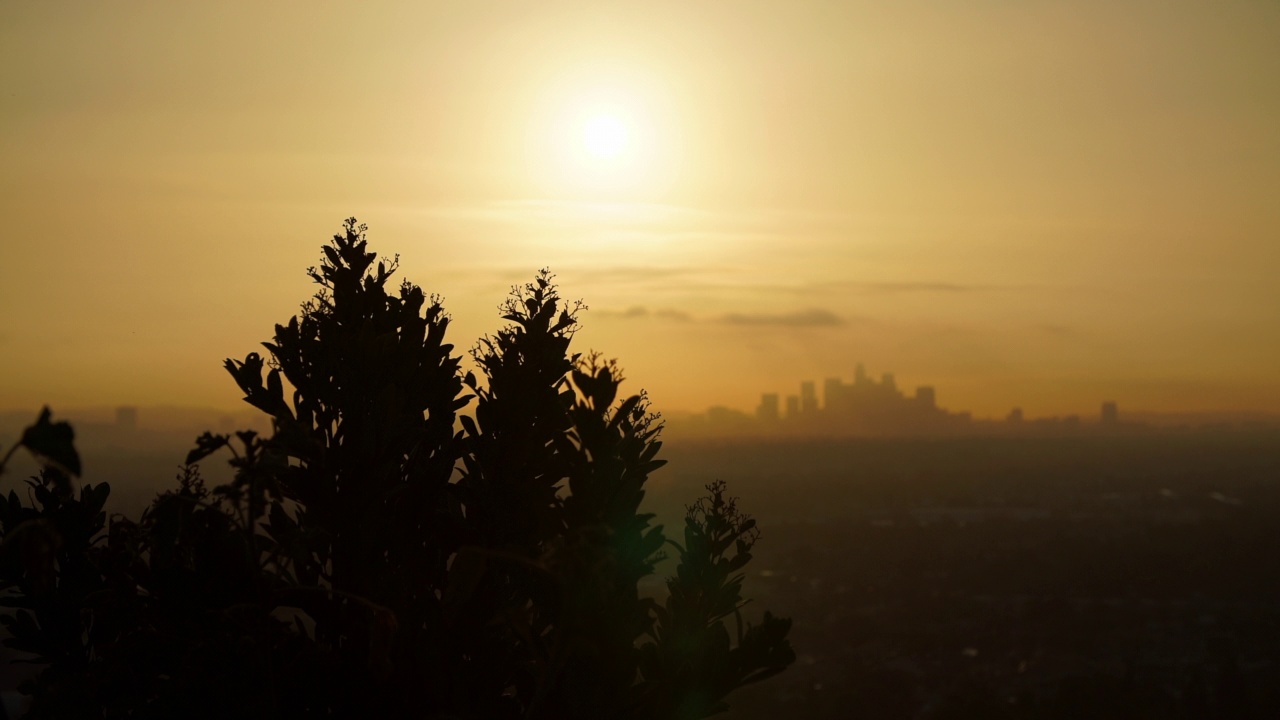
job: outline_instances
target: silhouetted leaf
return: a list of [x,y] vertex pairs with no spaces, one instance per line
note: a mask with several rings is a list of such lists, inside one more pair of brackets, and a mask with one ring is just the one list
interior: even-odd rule
[[459,417],[459,420],[463,427],[470,436],[474,437],[478,437],[480,433],[474,420],[469,416],[464,415]]
[[209,432],[204,433],[196,439],[196,448],[192,449],[187,455],[185,460],[185,464],[190,465],[197,463],[206,457],[215,452],[228,445],[230,440],[229,435],[215,435]]
[[33,453],[44,463],[49,464],[70,475],[78,477],[81,472],[80,458],[74,447],[74,431],[66,421],[50,422],[51,412],[47,405],[42,411],[36,423],[25,430],[20,443]]

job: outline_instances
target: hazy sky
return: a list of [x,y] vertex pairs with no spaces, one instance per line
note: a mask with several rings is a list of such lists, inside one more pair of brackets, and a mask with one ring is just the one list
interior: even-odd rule
[[237,407],[240,397],[220,362],[253,350],[313,292],[304,272],[347,215],[368,223],[374,249],[401,256],[404,276],[445,297],[460,350],[500,324],[495,308],[510,285],[549,265],[567,293],[589,304],[579,343],[620,359],[634,390],[646,386],[659,410],[755,406],[762,391],[793,392],[801,379],[851,378],[857,360],[904,385],[935,384],[940,406],[996,416],[1019,404],[1030,415],[1094,411],[1103,399],[1132,410],[1280,409],[1280,2],[1261,1],[673,2],[111,2],[5,1],[0,17],[0,408],[164,403]]

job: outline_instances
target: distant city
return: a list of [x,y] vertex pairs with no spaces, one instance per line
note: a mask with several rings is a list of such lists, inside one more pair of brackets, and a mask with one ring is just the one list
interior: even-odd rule
[[851,383],[834,376],[823,381],[821,400],[814,380],[801,381],[798,394],[764,393],[753,414],[722,406],[711,407],[703,414],[677,414],[667,420],[675,432],[718,435],[750,434],[773,435],[938,436],[1009,434],[1119,433],[1138,432],[1156,425],[1167,427],[1180,424],[1190,427],[1243,422],[1252,425],[1276,425],[1276,416],[1240,414],[1152,414],[1122,419],[1117,401],[1101,400],[1097,414],[1085,417],[1076,414],[1038,418],[1026,417],[1021,407],[1013,407],[1003,419],[974,419],[969,411],[954,412],[938,406],[935,386],[919,385],[910,396],[899,389],[894,373],[884,372],[878,380],[870,376],[862,363],[858,363]]
[[[1115,399],[1099,399],[1096,413],[1028,418],[1021,407],[1014,407],[1002,418],[974,418],[969,411],[953,411],[938,405],[938,393],[934,385],[919,385],[909,395],[900,388],[892,371],[873,378],[859,362],[850,383],[839,377],[825,378],[820,388],[814,380],[799,381],[797,394],[763,393],[753,412],[715,405],[702,413],[663,412],[665,425],[673,436],[705,436],[814,437],[833,436],[900,437],[1020,435],[1127,434],[1176,429],[1280,429],[1280,413],[1252,411],[1222,412],[1123,412]],[[56,420],[70,420],[76,432],[77,443],[82,449],[113,448],[172,453],[189,450],[197,435],[207,431],[226,433],[248,428],[268,435],[271,431],[270,419],[249,407],[231,411],[204,407],[128,405],[54,409]],[[38,408],[23,410],[0,410],[0,449],[17,441],[25,427],[35,419]]]

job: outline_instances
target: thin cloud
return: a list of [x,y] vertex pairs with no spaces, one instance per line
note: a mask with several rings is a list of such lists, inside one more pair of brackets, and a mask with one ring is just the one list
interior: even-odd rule
[[[810,295],[816,293],[854,294],[868,296],[906,294],[946,294],[950,295],[1030,289],[1023,286],[1004,286],[968,284],[944,282],[909,282],[830,281],[787,284],[752,282],[737,282],[730,279],[714,283],[706,282],[696,285],[685,285],[685,289],[691,288],[716,291],[739,290],[756,294],[771,293],[794,295]],[[722,277],[728,274],[726,270],[720,268]]]
[[[706,268],[679,266],[658,266],[648,265],[599,267],[559,264],[548,267],[558,279],[564,276],[589,280],[594,283],[610,285],[655,283],[660,282],[670,283],[679,280],[685,286],[686,279],[710,272],[716,272],[716,268]],[[467,266],[456,269],[452,274],[456,277],[481,280],[499,280],[510,283],[525,283],[532,278],[533,272],[523,268]]]
[[708,214],[691,208],[671,205],[639,203],[602,203],[542,200],[508,200],[472,205],[449,206],[420,209],[421,214],[436,218],[491,222],[503,224],[534,225],[557,227],[599,224],[603,222],[630,228],[668,225],[679,222],[696,222]]
[[942,282],[876,282],[872,283],[859,283],[854,287],[868,292],[891,293],[965,293],[988,289],[983,286],[961,284]]
[[639,306],[633,306],[623,310],[614,310],[606,309],[598,311],[594,314],[600,317],[626,319],[635,319],[646,318],[650,316],[650,312],[647,307]]
[[689,322],[693,319],[690,314],[682,311],[671,309],[662,309],[654,313],[655,317],[665,320],[677,322]]
[[[850,320],[824,309],[812,309],[781,313],[731,313],[709,318],[699,318],[687,312],[670,308],[652,309],[642,306],[633,306],[625,309],[609,309],[596,311],[596,316],[611,319],[636,320],[652,318],[657,320],[682,323],[697,322],[745,326],[802,327],[834,327],[848,325]],[[854,320],[865,321],[862,317]]]
[[657,203],[564,201],[540,199],[510,199],[482,203],[406,208],[405,212],[432,220],[491,223],[501,225],[562,230],[577,228],[609,227],[615,235],[642,238],[690,239],[794,237],[797,233],[827,235],[853,232],[852,219],[845,213],[819,213],[777,208],[709,208]]
[[680,278],[685,278],[708,272],[708,268],[652,266],[641,266],[620,266],[601,268],[590,268],[574,266],[565,266],[559,273],[581,275],[595,282],[611,284],[662,281],[668,281]]
[[720,317],[716,320],[721,323],[733,325],[776,326],[785,327],[833,327],[847,324],[846,320],[827,310],[821,309],[811,309],[800,311],[777,314],[750,314],[732,313]]
[[601,310],[594,313],[597,317],[630,320],[653,318],[659,320],[677,322],[689,322],[694,319],[690,314],[683,311],[667,308],[652,310],[643,306],[633,306],[622,310]]
[[1007,287],[934,281],[850,281],[819,283],[804,288],[805,291],[820,290],[843,290],[863,294],[901,294],[916,293],[957,294],[1012,289]]

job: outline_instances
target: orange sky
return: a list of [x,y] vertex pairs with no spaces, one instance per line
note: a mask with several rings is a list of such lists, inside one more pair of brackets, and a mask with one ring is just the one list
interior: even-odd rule
[[[347,215],[367,221],[375,250],[401,254],[404,275],[446,298],[459,348],[497,327],[495,308],[509,286],[547,265],[590,307],[579,342],[616,357],[661,410],[698,410],[715,403],[750,409],[764,391],[794,393],[800,379],[851,378],[857,360],[904,385],[935,384],[940,406],[999,417],[1018,404],[1030,415],[1094,411],[1105,398],[1137,410],[1280,409],[1280,2],[687,2],[257,3],[0,3],[0,370],[0,407],[178,404],[236,407],[240,398],[220,361],[250,352],[313,291],[303,272]],[[598,158],[585,132],[604,116],[620,138]]]

